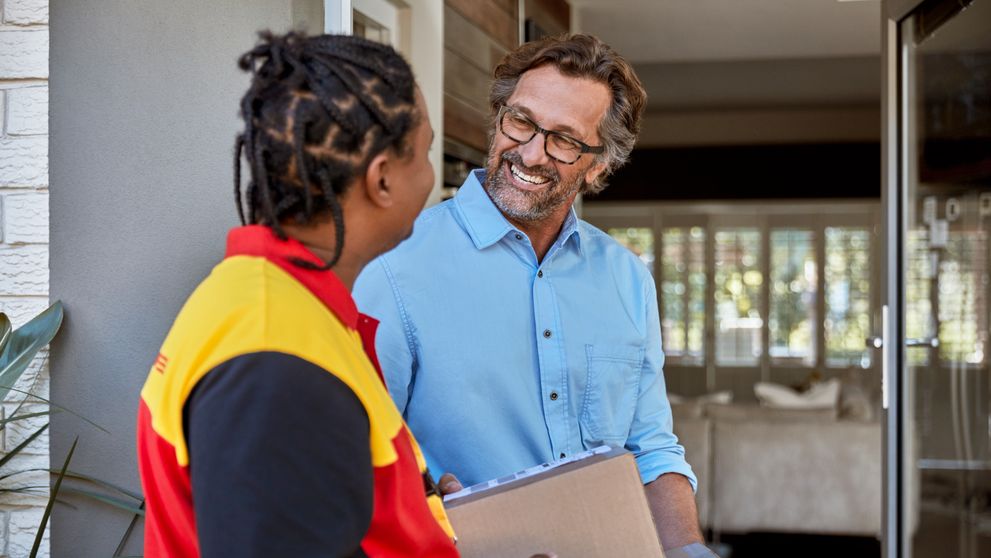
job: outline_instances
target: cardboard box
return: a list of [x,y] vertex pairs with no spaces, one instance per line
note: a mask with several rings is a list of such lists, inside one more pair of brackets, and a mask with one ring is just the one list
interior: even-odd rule
[[622,449],[598,448],[564,461],[546,464],[500,479],[468,488],[445,499],[445,506],[458,538],[458,548],[464,558],[527,558],[538,552],[555,552],[559,558],[605,557],[656,558],[663,556],[633,455]]

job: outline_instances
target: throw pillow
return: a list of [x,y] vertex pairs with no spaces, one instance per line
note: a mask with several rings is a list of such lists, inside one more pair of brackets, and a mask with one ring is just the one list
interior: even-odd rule
[[838,404],[841,384],[838,379],[834,378],[816,384],[804,392],[798,392],[789,387],[768,382],[757,382],[754,387],[755,394],[761,405],[769,407],[791,409],[823,409],[836,408]]

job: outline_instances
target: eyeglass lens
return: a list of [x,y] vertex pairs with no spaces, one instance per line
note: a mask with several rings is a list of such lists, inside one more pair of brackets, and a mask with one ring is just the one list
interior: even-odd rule
[[[533,139],[538,132],[538,126],[526,117],[507,108],[502,116],[501,125],[502,132],[511,139],[522,144],[526,143]],[[552,131],[545,131],[545,152],[551,157],[567,164],[575,163],[582,154],[581,146],[571,139]]]

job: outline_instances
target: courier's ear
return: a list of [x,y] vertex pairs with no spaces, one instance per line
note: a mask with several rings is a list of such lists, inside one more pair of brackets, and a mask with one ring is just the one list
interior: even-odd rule
[[388,149],[374,157],[370,162],[364,177],[364,187],[366,195],[373,204],[383,208],[390,207],[396,203],[395,197],[389,181],[389,175],[392,165],[392,156]]

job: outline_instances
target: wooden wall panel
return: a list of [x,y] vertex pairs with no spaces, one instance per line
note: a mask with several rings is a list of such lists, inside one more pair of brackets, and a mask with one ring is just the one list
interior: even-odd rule
[[487,139],[488,119],[486,113],[479,111],[456,97],[445,93],[444,104],[444,133],[447,137],[484,152],[487,151]]
[[515,17],[518,17],[518,0],[490,0],[505,11]]
[[506,49],[514,49],[519,43],[518,14],[516,10],[510,12],[505,7],[509,4],[503,0],[446,0],[446,5],[454,9],[472,23],[484,31]]
[[[508,50],[497,42],[481,29],[449,6],[446,6],[444,16],[445,31],[444,46],[472,64],[489,76],[496,65]],[[446,64],[461,63],[444,58]]]
[[525,5],[525,18],[532,19],[541,27],[552,35],[561,33],[568,32],[570,28],[570,5],[564,0],[526,0]]
[[444,77],[444,91],[460,99],[469,105],[484,113],[488,111],[488,97],[491,80],[490,73],[479,68],[465,60],[458,52],[445,48],[444,54],[446,62]]
[[445,0],[444,23],[444,84],[445,100],[443,129],[445,137],[482,151],[487,149],[488,117],[488,95],[493,70],[509,50],[517,47],[519,41],[518,0]]

